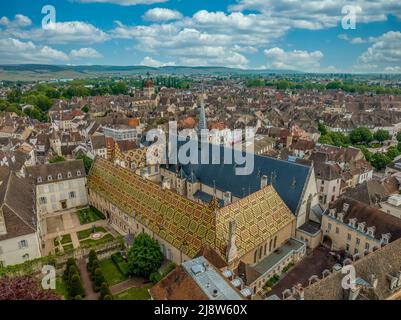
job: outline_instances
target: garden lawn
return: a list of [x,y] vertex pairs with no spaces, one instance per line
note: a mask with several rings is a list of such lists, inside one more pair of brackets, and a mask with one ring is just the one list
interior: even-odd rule
[[[61,236],[61,241],[60,241],[62,245],[67,244],[72,242],[71,236],[70,234],[66,234],[66,235]],[[54,245],[57,246],[58,244],[57,238],[55,238],[54,241]]]
[[72,242],[71,244],[63,245],[64,252],[72,252],[74,249]]
[[[84,239],[89,238],[92,233],[92,228],[88,228],[90,229],[87,229],[77,232],[78,239],[80,240]],[[108,233],[107,232],[107,230],[102,227],[95,227],[95,233],[98,232]]]
[[105,217],[101,212],[96,209],[92,207],[88,208],[80,210],[77,212],[80,223],[82,225],[94,222],[99,220],[103,220],[106,218]]
[[109,286],[112,286],[128,279],[124,276],[118,269],[110,257],[109,259],[104,260],[100,261],[100,266],[103,274],[106,279],[107,283],[108,281]]
[[68,294],[67,289],[61,277],[57,277],[56,280],[56,290],[55,290],[58,295],[63,296],[66,300],[68,296]]
[[150,298],[150,294],[149,296],[148,290],[151,286],[152,285],[148,285],[142,288],[131,288],[125,291],[118,294],[114,295],[114,300],[149,300]]
[[101,238],[97,240],[91,239],[81,240],[80,242],[80,246],[86,248],[84,247],[89,247],[101,244],[114,240],[114,236],[109,233],[107,233]]

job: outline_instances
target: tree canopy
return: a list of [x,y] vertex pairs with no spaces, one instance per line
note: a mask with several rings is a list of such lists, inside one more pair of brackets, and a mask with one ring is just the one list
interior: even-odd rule
[[129,271],[132,275],[141,276],[148,278],[151,274],[159,269],[164,259],[163,255],[161,251],[158,243],[148,235],[144,233],[142,233],[135,237],[132,247],[128,250],[128,265]]

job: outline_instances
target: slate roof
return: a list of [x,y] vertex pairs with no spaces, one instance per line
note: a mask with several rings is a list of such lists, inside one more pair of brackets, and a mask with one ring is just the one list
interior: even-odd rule
[[[261,178],[265,174],[268,178],[268,184],[272,185],[288,207],[292,213],[296,214],[301,201],[304,189],[305,189],[311,173],[311,167],[300,164],[258,155],[254,155],[254,168],[250,175],[236,175],[236,165],[234,160],[232,164],[195,164],[181,165],[188,177],[193,172],[201,183],[213,187],[215,183],[217,189],[223,191],[230,191],[232,195],[238,198],[243,198],[259,190],[260,190]],[[220,159],[224,160],[224,152],[225,148],[220,147]],[[171,171],[177,172],[176,166],[163,166]],[[209,163],[212,163],[212,148],[210,145],[209,159]],[[200,151],[198,156],[201,157]]]
[[[34,180],[36,184],[44,184],[49,183],[48,176],[52,177],[52,181],[56,181],[74,179],[84,177],[86,176],[83,160],[79,159],[80,160],[73,160],[47,164],[32,166],[26,168],[28,176]],[[38,182],[38,177],[42,177],[42,182]],[[61,173],[62,177],[60,180],[57,176]],[[71,177],[67,177],[69,172],[71,173]]]
[[[378,281],[376,289],[362,290],[362,295],[367,299],[374,299],[383,300],[390,297],[395,293],[390,290],[390,284],[388,278],[389,273],[394,277],[401,269],[401,261],[400,257],[401,249],[401,238],[368,255],[353,263],[357,277],[371,283],[371,276],[375,275]],[[341,283],[344,277],[343,273],[339,272],[327,277],[304,289],[304,294],[305,300],[340,300],[347,299],[347,291],[343,290]],[[398,292],[401,290],[398,287]],[[362,299],[361,295],[359,298]]]
[[25,179],[17,177],[14,172],[5,167],[0,167],[0,204],[3,214],[7,232],[6,234],[0,235],[0,241],[25,235],[35,233],[36,231],[36,215],[34,211],[35,200],[34,199],[33,186]]

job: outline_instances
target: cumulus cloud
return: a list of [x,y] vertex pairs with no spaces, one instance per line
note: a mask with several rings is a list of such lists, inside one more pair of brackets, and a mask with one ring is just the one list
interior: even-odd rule
[[48,63],[63,62],[68,61],[69,57],[63,52],[52,48],[48,46],[42,46],[36,45],[31,41],[24,42],[17,39],[11,38],[7,38],[3,39],[0,39],[0,62],[5,64],[10,63]]
[[165,8],[154,8],[149,10],[145,13],[143,17],[145,20],[159,22],[165,21],[178,20],[183,18],[182,14],[178,11]]
[[28,17],[21,14],[16,14],[13,20],[10,20],[8,17],[4,16],[1,18],[0,19],[0,25],[4,26],[8,28],[23,28],[31,25],[32,23],[31,19]]
[[397,31],[390,31],[385,33],[379,37],[373,39],[373,44],[363,53],[362,53],[358,59],[357,69],[365,70],[369,71],[386,72],[397,72],[401,63],[401,32]]
[[81,43],[94,43],[103,42],[109,39],[109,36],[104,32],[91,24],[79,21],[70,21],[66,22],[58,22],[54,23],[52,22],[46,25],[46,28],[35,28],[28,30],[16,28],[6,29],[3,33],[11,37],[44,42],[52,44]]
[[142,5],[140,4],[147,5],[166,2],[169,0],[75,0],[75,2],[86,3],[105,3],[114,4],[118,5],[125,6]]
[[264,53],[268,60],[268,67],[276,69],[284,69],[306,71],[319,71],[320,67],[320,61],[324,56],[321,51],[315,51],[311,52],[299,50],[287,51],[277,47],[272,48],[264,50]]
[[99,58],[104,57],[99,52],[92,48],[81,48],[77,50],[74,49],[72,51],[71,49],[70,56],[73,59],[94,58]]
[[306,4],[304,0],[237,0],[237,3],[229,7],[230,10],[235,11],[253,10],[258,11],[270,16],[271,18],[286,21],[293,27],[297,28],[318,29],[337,26],[343,17],[342,8],[347,5],[351,5],[355,8],[357,15],[357,23],[365,23],[377,21],[385,21],[388,15],[394,15],[401,19],[401,2],[397,0],[378,0],[374,1],[368,0],[355,0],[351,2],[348,0],[309,0]]
[[147,56],[141,61],[140,65],[144,66],[153,67],[173,66],[175,65],[175,62],[167,62],[167,63],[159,61],[148,56]]

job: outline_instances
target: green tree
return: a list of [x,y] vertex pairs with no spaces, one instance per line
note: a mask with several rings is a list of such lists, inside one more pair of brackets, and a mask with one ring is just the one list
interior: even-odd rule
[[358,145],[357,148],[359,148],[362,152],[364,155],[366,160],[370,162],[372,155],[372,154],[366,147],[362,145]]
[[84,289],[80,278],[78,274],[74,274],[71,278],[70,280],[69,287],[69,296],[71,297],[82,296],[80,297],[84,296]]
[[397,133],[396,137],[397,141],[401,142],[401,131]]
[[66,159],[62,156],[58,156],[58,155],[49,160],[49,163],[51,163],[64,162]]
[[328,132],[326,126],[325,127],[324,123],[319,122],[318,125],[318,131],[319,131],[321,135],[326,135]]
[[111,296],[111,294],[108,284],[105,282],[104,281],[101,285],[100,290],[100,300],[104,300],[107,295]]
[[94,289],[97,293],[100,290],[102,283],[106,282],[105,278],[104,277],[101,269],[100,268],[96,268],[94,272],[94,276],[93,281]]
[[376,170],[380,171],[381,170],[385,168],[390,162],[391,161],[386,154],[382,153],[375,153],[372,155],[371,162],[372,166],[374,166]]
[[386,153],[386,155],[391,161],[395,158],[400,155],[400,152],[397,147],[391,146],[393,147],[389,147]]
[[88,113],[89,111],[89,106],[85,105],[85,106],[81,108],[81,111],[85,113]]
[[76,159],[81,159],[83,160],[86,173],[87,174],[89,174],[89,172],[92,166],[93,162],[93,160],[87,156],[83,154],[76,156]]
[[349,136],[351,142],[355,144],[364,144],[369,143],[372,139],[373,138],[372,134],[368,128],[364,127],[360,127],[351,131],[351,132]]
[[132,247],[128,250],[128,264],[129,272],[133,275],[142,276],[148,278],[151,274],[159,269],[164,259],[163,255],[161,251],[158,243],[148,235],[144,233],[142,233],[135,237]]
[[385,141],[390,139],[390,135],[388,131],[387,130],[379,129],[373,135],[373,139],[378,141],[381,142]]

